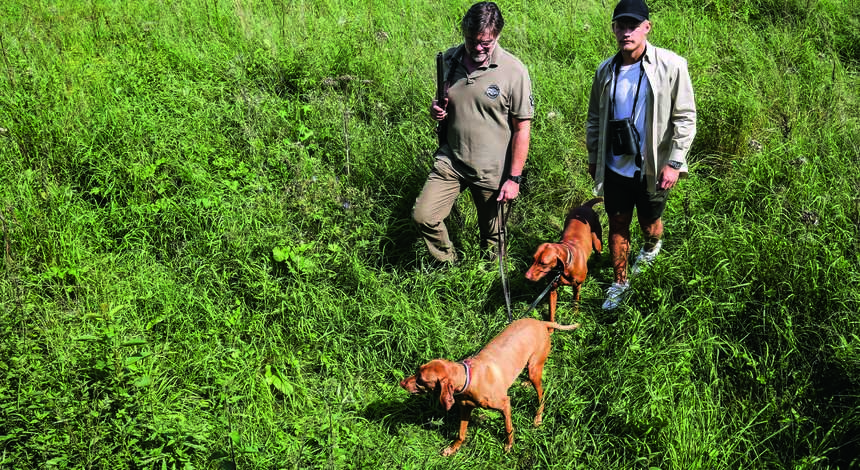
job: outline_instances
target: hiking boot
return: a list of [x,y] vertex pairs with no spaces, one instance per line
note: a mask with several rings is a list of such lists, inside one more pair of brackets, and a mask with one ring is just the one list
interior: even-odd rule
[[627,297],[630,285],[628,280],[623,283],[614,282],[607,290],[606,299],[601,307],[605,310],[613,310]]
[[631,275],[638,275],[652,265],[660,250],[662,245],[662,239],[657,241],[652,250],[646,251],[643,247],[640,251],[631,269]]

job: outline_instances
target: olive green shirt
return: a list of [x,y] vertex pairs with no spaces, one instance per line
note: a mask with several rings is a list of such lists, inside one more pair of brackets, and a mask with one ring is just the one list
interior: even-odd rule
[[462,63],[463,45],[450,48],[444,55],[445,78],[452,64],[456,66],[449,81],[447,114],[447,144],[440,147],[436,153],[437,158],[449,158],[454,169],[463,177],[478,186],[497,189],[509,169],[512,131],[511,118],[530,120],[534,113],[534,103],[528,71],[518,59],[497,45],[491,55],[487,66],[478,68],[468,76]]

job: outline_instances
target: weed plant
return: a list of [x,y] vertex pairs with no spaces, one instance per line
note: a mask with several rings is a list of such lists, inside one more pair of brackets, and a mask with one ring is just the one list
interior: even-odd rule
[[[458,24],[470,1],[210,0],[132,2],[12,0],[0,4],[0,217],[3,257],[0,289],[0,468],[516,468],[807,469],[860,467],[860,116],[860,4],[855,0],[652,0],[653,42],[688,57],[700,115],[689,176],[670,197],[664,249],[654,267],[635,280],[631,300],[610,315],[599,308],[612,274],[607,254],[593,257],[579,316],[574,318],[571,291],[560,292],[560,321],[583,323],[577,332],[557,332],[545,375],[546,411],[542,427],[530,427],[537,400],[532,387],[511,387],[516,446],[504,454],[502,417],[494,411],[475,412],[467,444],[450,459],[438,454],[456,433],[456,413],[445,413],[432,397],[409,397],[396,383],[432,357],[460,359],[476,352],[506,325],[498,265],[480,258],[475,214],[465,194],[449,223],[466,261],[450,270],[434,271],[411,220],[410,210],[430,168],[435,135],[426,111],[434,89],[434,53],[459,42]],[[566,210],[592,196],[583,142],[588,92],[595,68],[614,48],[608,25],[613,2],[501,1],[507,23],[500,42],[529,66],[537,104],[527,178],[509,219],[509,272],[514,314],[520,317],[543,287],[522,277],[537,244],[558,239]],[[530,315],[547,316],[545,303]]]

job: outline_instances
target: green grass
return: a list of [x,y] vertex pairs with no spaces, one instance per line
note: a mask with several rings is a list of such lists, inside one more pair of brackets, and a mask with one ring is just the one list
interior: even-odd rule
[[[515,447],[503,454],[503,420],[497,411],[475,412],[465,447],[448,459],[438,454],[456,434],[456,412],[445,413],[431,397],[409,397],[396,382],[435,357],[459,359],[477,351],[506,325],[498,266],[479,259],[476,216],[466,195],[449,223],[466,262],[446,272],[427,272],[428,256],[410,219],[411,208],[430,167],[435,135],[426,109],[433,92],[433,55],[458,41],[457,24],[470,2],[305,0],[269,1],[11,2],[0,4],[0,306],[0,468],[662,468],[860,468],[860,162],[860,18],[857,0],[760,0],[724,1],[652,0],[653,42],[688,57],[700,116],[689,176],[670,197],[664,250],[653,268],[636,280],[629,303],[610,315],[599,308],[612,274],[607,254],[593,258],[579,318],[572,315],[572,292],[560,292],[560,320],[584,325],[576,332],[557,332],[545,374],[546,410],[542,427],[531,427],[537,394],[529,387],[512,386]],[[529,66],[538,103],[526,181],[510,217],[509,273],[515,315],[520,315],[544,287],[523,278],[537,244],[558,238],[567,209],[591,197],[584,142],[587,96],[595,67],[614,50],[608,24],[612,2],[500,1],[507,23],[500,42]],[[546,316],[545,302],[532,315]]]

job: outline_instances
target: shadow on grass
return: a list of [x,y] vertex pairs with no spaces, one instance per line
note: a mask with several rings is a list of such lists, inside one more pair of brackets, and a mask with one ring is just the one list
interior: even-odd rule
[[214,466],[211,468],[216,468],[220,470],[237,470],[238,466],[229,451],[217,450],[212,452],[209,458],[209,463]]
[[830,423],[833,434],[829,443],[832,447],[824,452],[828,459],[828,463],[837,468],[860,468],[860,384],[856,380],[860,375],[860,362],[846,363],[834,357],[827,357],[825,362],[818,368],[817,373],[812,376],[812,381],[815,392],[813,396],[813,407],[820,423]]
[[449,412],[443,409],[436,394],[413,395],[403,392],[406,398],[402,401],[386,400],[380,400],[371,403],[364,409],[363,416],[370,421],[382,423],[384,428],[390,435],[395,436],[400,434],[400,429],[405,426],[419,426],[423,429],[433,431],[440,431],[443,435],[452,439],[456,436],[459,420],[459,411],[455,405]]
[[[424,430],[438,433],[449,442],[455,439],[459,431],[460,413],[458,403],[447,412],[439,402],[438,395],[434,393],[421,395],[409,395],[402,401],[380,400],[369,404],[364,410],[363,416],[370,421],[381,423],[383,428],[392,436],[402,435],[402,429],[417,426]],[[468,446],[471,440],[475,437],[477,432],[487,433],[502,446],[506,438],[504,419],[499,411],[476,408],[472,413],[464,446]],[[529,402],[528,413],[534,413],[535,403]],[[519,413],[523,410],[515,409],[512,413]],[[519,381],[512,387],[511,392],[517,392],[513,389]]]

